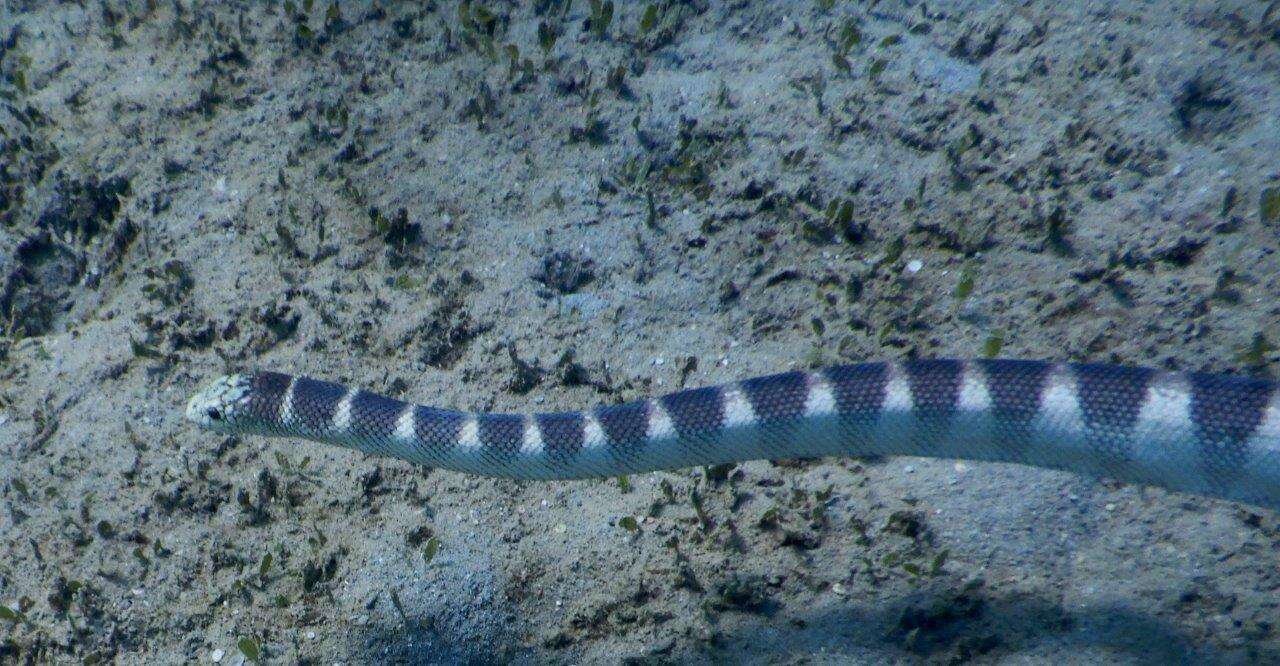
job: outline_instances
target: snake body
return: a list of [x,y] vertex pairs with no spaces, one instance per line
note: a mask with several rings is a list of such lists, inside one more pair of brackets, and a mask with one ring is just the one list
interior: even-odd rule
[[1163,487],[1269,507],[1280,507],[1280,394],[1274,381],[1218,374],[1168,372],[1114,365],[1008,360],[917,360],[840,366],[812,372],[789,372],[583,411],[521,415],[462,412],[410,404],[370,392],[299,376],[262,372],[225,376],[189,400],[186,417],[206,428],[230,433],[302,438],[446,469],[483,475],[527,479],[590,478],[751,460],[831,456],[904,455],[1016,463]]

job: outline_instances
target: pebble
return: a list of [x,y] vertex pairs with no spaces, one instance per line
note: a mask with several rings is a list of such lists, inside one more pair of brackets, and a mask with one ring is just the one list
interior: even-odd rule
[[310,631],[306,632],[306,637],[310,640],[314,640],[316,637],[316,633],[313,631]]
[[923,267],[923,263],[920,259],[910,260],[906,266],[906,270],[911,273],[916,273],[920,271]]
[[220,648],[212,651],[210,658],[212,662],[216,663],[220,663],[225,655],[225,651]]

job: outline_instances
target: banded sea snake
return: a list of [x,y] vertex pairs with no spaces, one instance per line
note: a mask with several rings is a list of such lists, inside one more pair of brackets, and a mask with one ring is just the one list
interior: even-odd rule
[[925,360],[840,366],[813,372],[790,372],[579,412],[521,415],[467,413],[409,404],[359,389],[272,372],[229,375],[218,379],[189,400],[185,416],[203,427],[222,432],[307,439],[461,472],[524,479],[590,478],[751,460],[832,456],[903,455],[1017,463],[1158,486],[1272,508],[1280,507],[1280,391],[1274,381],[1217,374],[1164,372],[1127,366],[1006,360]]

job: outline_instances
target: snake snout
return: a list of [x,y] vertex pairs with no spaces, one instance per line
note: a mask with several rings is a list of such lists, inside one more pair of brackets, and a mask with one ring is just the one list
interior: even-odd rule
[[205,388],[192,396],[187,403],[185,413],[186,418],[202,427],[217,430],[230,428],[235,418],[238,407],[244,402],[250,387],[250,382],[246,376],[237,374],[220,377]]

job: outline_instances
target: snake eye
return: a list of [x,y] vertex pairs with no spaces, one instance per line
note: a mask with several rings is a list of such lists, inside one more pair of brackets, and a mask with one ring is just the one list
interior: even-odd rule
[[211,407],[206,411],[207,416],[212,420],[217,421],[222,419],[222,414],[220,410],[215,407]]

